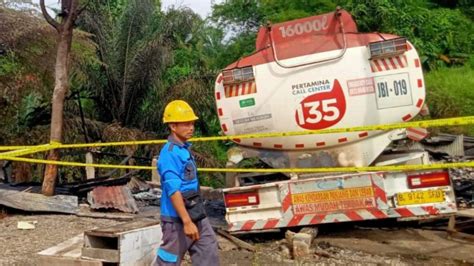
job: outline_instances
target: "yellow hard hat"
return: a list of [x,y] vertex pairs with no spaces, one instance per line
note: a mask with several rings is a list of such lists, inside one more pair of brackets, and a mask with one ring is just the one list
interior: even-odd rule
[[183,122],[187,122],[194,121],[198,119],[199,119],[195,114],[193,110],[187,102],[180,100],[175,100],[171,102],[166,105],[163,116],[163,123]]

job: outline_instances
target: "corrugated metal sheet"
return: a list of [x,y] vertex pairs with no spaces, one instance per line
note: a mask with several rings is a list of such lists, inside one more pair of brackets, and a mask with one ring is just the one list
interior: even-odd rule
[[410,150],[427,150],[431,152],[440,152],[445,153],[451,156],[463,156],[465,155],[464,150],[464,137],[463,135],[459,135],[457,136],[453,136],[452,138],[453,140],[448,144],[444,144],[444,143],[440,141],[436,142],[434,137],[430,144],[419,143],[421,142],[415,142],[410,148]]
[[125,185],[122,186],[100,186],[95,188],[90,192],[88,194],[88,201],[92,209],[116,209],[128,213],[138,213],[138,208],[136,203],[129,188]]

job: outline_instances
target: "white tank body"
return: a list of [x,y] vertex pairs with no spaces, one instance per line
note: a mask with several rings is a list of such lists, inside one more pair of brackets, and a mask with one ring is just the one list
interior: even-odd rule
[[[333,24],[338,22],[333,13],[274,25],[272,36],[274,43],[267,39],[270,33],[268,29],[261,30],[257,39],[257,51],[259,41],[268,45],[249,57],[240,60],[226,68],[217,78],[215,84],[216,103],[222,130],[227,135],[270,132],[286,132],[373,125],[409,121],[417,115],[425,101],[425,89],[422,70],[417,52],[410,43],[406,41],[406,51],[396,53],[383,57],[374,57],[368,44],[398,39],[398,36],[372,33],[362,34],[356,32],[355,24],[345,11],[341,16],[344,21],[345,29],[350,28],[351,32],[342,33]],[[246,139],[236,140],[240,145],[262,149],[297,150],[325,149],[360,141],[374,136],[383,132],[372,131],[331,134],[321,134],[286,137]],[[315,25],[320,25],[319,30],[324,36],[315,37],[312,31],[290,39],[284,31],[292,25],[310,25],[309,21]],[[228,82],[227,76],[235,70],[244,71],[238,73],[248,77],[236,82]],[[320,63],[312,63],[323,59],[339,57],[342,53],[340,58]],[[346,39],[345,50],[342,38]]]

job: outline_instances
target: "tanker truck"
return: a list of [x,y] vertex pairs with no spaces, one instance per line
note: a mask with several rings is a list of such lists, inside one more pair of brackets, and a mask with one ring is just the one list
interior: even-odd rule
[[[396,123],[410,121],[418,115],[425,105],[425,87],[420,59],[414,46],[404,37],[381,33],[360,33],[352,16],[345,10],[339,9],[334,12],[260,27],[257,35],[255,52],[229,65],[218,74],[215,83],[215,101],[222,132],[227,135],[275,132],[290,132]],[[455,197],[447,169],[430,171],[392,172],[316,173],[230,174],[226,175],[226,187],[223,191],[229,232],[258,232],[292,227],[354,221],[394,218],[401,219],[417,219],[456,213]],[[379,165],[430,164],[430,157],[424,150],[408,149],[397,150],[393,143],[406,143],[418,141],[426,136],[427,130],[418,128],[326,134],[314,134],[265,138],[232,139],[237,145],[228,152],[228,167],[235,167],[245,159],[256,158],[270,168],[357,167]]]

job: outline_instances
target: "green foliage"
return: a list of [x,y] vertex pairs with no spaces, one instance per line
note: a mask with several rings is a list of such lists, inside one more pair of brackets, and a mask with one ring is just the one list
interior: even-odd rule
[[237,33],[250,32],[256,32],[264,19],[264,15],[260,7],[260,1],[252,0],[233,0],[229,1],[225,1],[219,4],[214,4],[212,7],[212,13],[211,18],[214,22],[218,23],[219,26],[228,30],[231,30]]
[[[193,144],[193,151],[195,151],[194,155],[197,161],[198,167],[220,168],[224,168],[227,160],[226,151],[227,151],[227,147],[218,142],[212,141],[214,142],[197,142]],[[224,183],[224,175],[220,173],[202,173],[198,173],[203,186],[219,187],[223,187]]]
[[0,56],[0,78],[7,76],[13,76],[17,74],[20,70],[21,66],[18,62],[13,53],[7,53],[6,55],[2,56]]
[[230,40],[226,44],[220,55],[220,61],[216,62],[218,67],[222,68],[235,61],[239,58],[249,54],[255,50],[255,41],[258,28],[268,22],[275,23],[315,15],[326,12],[334,11],[340,1],[320,0],[314,0],[310,1],[304,0],[287,1],[283,0],[229,0],[221,3],[213,5],[213,10],[210,19],[221,29],[226,32],[231,32]]
[[[425,76],[427,91],[427,101],[432,118],[443,118],[461,116],[470,116],[474,115],[474,94],[471,89],[474,88],[474,67],[464,66],[465,67],[447,68],[443,68],[427,73]],[[471,125],[454,130],[457,132],[461,131],[470,135],[474,135],[474,126]]]
[[414,44],[418,51],[426,69],[433,69],[457,62],[461,62],[471,54],[474,50],[474,25],[471,19],[467,18],[459,9],[437,8],[430,8],[430,5],[425,1],[393,1],[379,0],[375,1],[365,0],[354,0],[349,2],[345,6],[352,14],[356,19],[360,31],[365,32],[378,32],[391,33],[406,37]]
[[[293,1],[275,0],[230,0],[213,6],[212,20],[223,29],[232,30],[235,34],[227,47],[241,56],[253,50],[255,37],[259,25],[263,25],[268,21],[275,23],[319,14],[335,10],[336,6],[339,5],[348,10],[354,16],[360,32],[376,32],[391,33],[406,37],[413,43],[419,52],[426,69],[435,69],[446,65],[461,64],[474,50],[474,24],[472,20],[472,12],[474,5],[467,0],[457,1],[455,5],[448,1],[436,1],[432,2],[425,0],[408,1],[400,0],[339,0],[335,1],[321,0],[315,1],[297,0]],[[229,58],[228,63],[235,61],[235,54]]]
[[44,100],[40,94],[36,92],[32,92],[22,99],[21,104],[18,110],[17,116],[18,126],[20,131],[31,128],[34,126],[48,124],[50,121],[50,106],[49,102]]
[[129,0],[101,1],[97,0],[90,3],[90,7],[79,22],[81,28],[94,34],[93,38],[98,47],[98,54],[101,64],[92,63],[94,71],[88,73],[89,84],[84,89],[94,92],[97,96],[101,115],[100,119],[104,121],[119,121],[125,126],[137,126],[142,114],[132,111],[142,103],[169,60],[169,51],[162,37],[162,19],[159,7],[155,0],[140,1],[136,0]]
[[323,13],[334,11],[340,1],[324,0],[313,0],[315,1],[301,0],[288,1],[282,0],[261,0],[261,8],[265,16],[265,20],[275,23],[316,15]]

